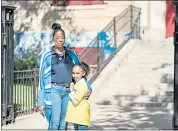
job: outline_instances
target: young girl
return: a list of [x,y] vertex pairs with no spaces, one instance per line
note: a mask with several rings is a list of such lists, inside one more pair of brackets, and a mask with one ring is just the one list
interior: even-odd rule
[[[87,129],[90,124],[90,104],[88,98],[89,97],[92,91],[91,87],[89,83],[86,78],[89,72],[89,67],[86,63],[82,62],[74,65],[72,71],[72,75],[75,85],[71,84],[70,88],[71,92],[69,95],[70,96],[70,100],[68,104],[67,114],[66,115],[66,121],[68,122],[72,122],[74,125],[75,130],[87,130]],[[89,91],[90,93],[88,93]]]

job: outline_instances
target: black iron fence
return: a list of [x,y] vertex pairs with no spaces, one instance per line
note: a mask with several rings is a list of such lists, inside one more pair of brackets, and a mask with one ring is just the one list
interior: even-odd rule
[[[13,92],[14,116],[17,117],[23,115],[29,114],[37,111],[38,103],[38,94],[39,76],[39,69],[34,68],[33,70],[28,70],[14,71],[14,79],[13,88]],[[92,75],[92,71],[95,68],[91,67],[91,73]]]
[[13,101],[14,105],[15,117],[21,115],[32,113],[32,112],[37,111],[37,100],[38,92],[39,74],[39,69],[32,69],[34,70],[29,70],[15,71],[14,74],[13,92]]
[[[89,78],[91,82],[93,82],[97,76],[106,65],[123,46],[127,43],[130,38],[140,38],[140,15],[141,11],[140,8],[137,8],[133,6],[129,6],[128,8],[119,15],[115,17],[114,18],[104,29],[103,31],[99,32],[95,39],[89,44],[88,48],[85,48],[79,55],[81,61],[84,61],[88,63],[91,67],[91,73],[89,74]],[[37,69],[32,70],[15,71],[14,73],[13,94],[13,99],[15,115],[16,116],[27,114],[37,111],[37,100],[39,76],[39,70]],[[102,37],[103,35],[107,35],[107,37],[108,41],[106,43],[102,43]]]

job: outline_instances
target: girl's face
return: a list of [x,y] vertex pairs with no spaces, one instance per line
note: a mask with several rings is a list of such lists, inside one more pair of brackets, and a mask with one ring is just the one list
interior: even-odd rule
[[56,48],[62,48],[64,46],[65,40],[65,36],[63,32],[63,31],[60,30],[56,32],[53,38],[55,45]]
[[79,66],[74,66],[72,70],[72,75],[73,79],[77,82],[78,81],[84,76],[85,76],[85,71]]

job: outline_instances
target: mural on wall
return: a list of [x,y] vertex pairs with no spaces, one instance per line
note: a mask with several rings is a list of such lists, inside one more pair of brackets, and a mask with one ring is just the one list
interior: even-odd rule
[[[39,67],[39,61],[40,55],[54,45],[53,41],[52,40],[52,33],[50,32],[38,32],[32,33],[28,32],[24,32],[22,33],[15,33],[15,40],[14,59],[17,60],[26,59],[30,56],[33,56],[37,61],[37,67]],[[69,32],[67,35],[65,45],[66,47],[74,49],[79,55],[80,51],[87,47],[90,48],[96,48],[97,46],[97,39],[94,40],[98,34],[99,41],[99,45],[102,49],[102,57],[103,61],[107,59],[115,50],[114,43],[111,42],[111,37],[109,33],[107,32],[87,32],[83,31],[85,32]],[[92,44],[91,42],[92,40]]]
[[16,33],[15,36],[15,41],[14,54],[14,58],[15,60],[19,59],[23,59],[28,57],[31,53],[38,53],[40,55],[45,51],[51,46],[53,45],[52,36],[51,38],[51,33],[38,33],[40,32],[33,33],[29,33],[23,32],[25,33]]

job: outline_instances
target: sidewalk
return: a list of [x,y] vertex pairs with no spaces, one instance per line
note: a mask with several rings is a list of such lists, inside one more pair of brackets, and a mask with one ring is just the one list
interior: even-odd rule
[[[169,114],[166,109],[164,109],[160,110],[159,108],[155,108],[135,107],[113,106],[106,102],[105,104],[98,103],[98,104],[92,106],[91,115],[91,125],[89,129],[94,130],[101,130],[106,129],[111,130],[115,129],[116,130],[127,130],[140,129],[138,130],[145,129],[143,130],[149,129],[149,130],[172,129],[172,115]],[[47,130],[48,123],[47,122],[39,113],[35,113],[30,115],[24,116],[18,118],[15,123],[3,126],[2,128],[3,130],[8,129],[18,130],[21,129],[30,129],[28,130],[36,129],[40,129]],[[73,129],[73,125],[69,124],[69,129]]]
[[48,123],[47,123],[46,119],[37,112],[37,113],[32,114],[24,116],[21,116],[16,119],[15,123],[3,126],[2,128],[3,130],[6,129],[17,129],[15,130],[24,129],[30,129],[28,130],[35,129],[45,129],[47,130]]
[[[30,130],[37,129],[37,130],[41,129],[39,130],[47,130],[48,128],[48,123],[46,119],[42,116],[38,113],[40,112],[38,112],[24,116],[21,116],[16,119],[15,123],[3,126],[2,129],[5,130],[13,129],[14,130],[23,130],[21,129]],[[70,130],[73,129],[73,125],[69,123],[68,125],[68,129]]]

